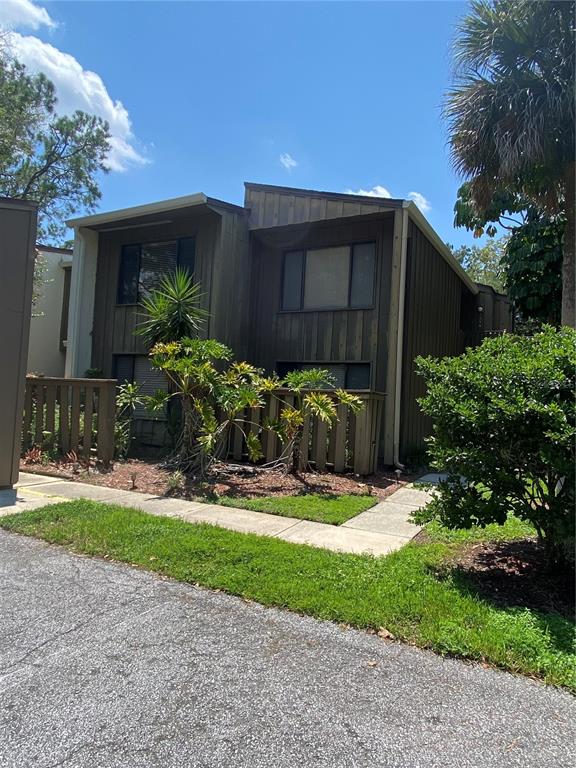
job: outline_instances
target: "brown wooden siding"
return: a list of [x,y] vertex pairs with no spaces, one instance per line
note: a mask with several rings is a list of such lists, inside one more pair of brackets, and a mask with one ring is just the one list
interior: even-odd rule
[[413,222],[409,222],[408,237],[403,352],[400,451],[403,458],[422,448],[424,437],[430,433],[431,425],[429,418],[423,415],[416,400],[426,392],[423,380],[415,373],[414,360],[418,355],[448,356],[462,353],[464,346],[464,334],[460,326],[462,292],[468,292],[463,283],[425,236]]
[[[249,354],[250,360],[269,371],[274,371],[278,362],[371,362],[371,388],[382,392],[384,387],[387,346],[386,331],[388,313],[392,238],[392,219],[389,215],[360,222],[336,222],[283,231],[252,234],[252,249],[251,328]],[[281,294],[283,253],[289,249],[324,247],[362,242],[375,239],[377,246],[375,307],[367,309],[308,310],[289,312],[281,310]]]
[[120,305],[116,304],[119,263],[121,248],[125,244],[161,241],[182,237],[196,236],[195,274],[203,289],[203,305],[212,315],[204,333],[211,333],[210,323],[216,314],[216,308],[211,300],[211,291],[214,257],[219,239],[220,217],[214,213],[181,218],[170,224],[100,233],[95,294],[92,355],[92,366],[101,369],[105,376],[112,376],[113,354],[146,354],[146,350],[140,337],[135,334],[141,310],[137,305]]
[[248,353],[248,341],[250,274],[249,236],[245,213],[222,210],[221,223],[216,241],[212,266],[210,304],[209,335],[231,347],[237,359],[245,359]]
[[392,210],[395,206],[395,201],[359,198],[345,199],[349,196],[276,188],[259,188],[252,185],[246,185],[245,206],[249,211],[249,224],[251,229],[256,229],[290,225],[302,223],[384,212]]

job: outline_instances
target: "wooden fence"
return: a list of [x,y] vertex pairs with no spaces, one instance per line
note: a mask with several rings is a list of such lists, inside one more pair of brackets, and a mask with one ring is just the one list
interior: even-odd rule
[[24,451],[33,446],[50,447],[58,454],[66,455],[69,451],[88,459],[95,450],[97,458],[104,462],[112,460],[114,453],[115,405],[116,380],[102,379],[85,379],[27,376],[24,409],[22,446]]
[[[337,421],[330,425],[314,417],[306,419],[300,454],[300,469],[310,465],[319,471],[330,469],[338,473],[349,469],[363,476],[377,471],[378,445],[383,415],[385,394],[355,390],[356,395],[363,401],[363,409],[354,415],[346,405],[337,406]],[[245,433],[258,428],[253,425],[264,423],[266,419],[276,419],[283,406],[294,404],[294,395],[283,388],[267,396],[265,407],[252,409],[247,413],[243,427]],[[263,440],[264,462],[270,462],[282,455],[282,446],[279,439],[269,431],[263,430]],[[239,462],[248,456],[242,429],[235,428],[230,438],[229,457]]]

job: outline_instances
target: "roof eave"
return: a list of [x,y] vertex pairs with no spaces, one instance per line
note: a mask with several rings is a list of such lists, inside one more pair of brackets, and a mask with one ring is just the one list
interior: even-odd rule
[[71,228],[92,227],[139,217],[172,211],[183,208],[206,204],[208,203],[208,198],[203,192],[193,194],[128,208],[67,220],[66,225]]

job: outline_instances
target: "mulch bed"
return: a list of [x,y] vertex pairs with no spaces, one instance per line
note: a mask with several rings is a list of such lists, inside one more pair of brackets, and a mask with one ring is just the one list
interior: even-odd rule
[[351,474],[304,472],[296,477],[281,470],[263,470],[248,464],[244,465],[221,463],[216,465],[209,481],[198,483],[187,478],[182,488],[170,490],[169,479],[172,471],[162,467],[157,460],[143,459],[129,459],[113,463],[112,467],[106,468],[93,464],[89,466],[55,461],[41,464],[22,461],[20,467],[21,471],[53,475],[64,479],[95,484],[125,490],[130,490],[159,495],[169,495],[173,497],[192,498],[200,496],[223,495],[253,498],[268,496],[296,495],[304,493],[344,495],[342,494],[373,495],[382,499],[415,478],[410,475],[403,475],[399,482],[394,472],[380,472],[365,478]]
[[508,607],[524,607],[543,613],[556,612],[572,620],[575,614],[574,597],[574,584],[571,578],[547,572],[543,548],[535,539],[522,539],[508,542],[492,542],[469,545],[453,562],[457,574],[463,578],[466,585],[471,587],[483,597],[495,603]]

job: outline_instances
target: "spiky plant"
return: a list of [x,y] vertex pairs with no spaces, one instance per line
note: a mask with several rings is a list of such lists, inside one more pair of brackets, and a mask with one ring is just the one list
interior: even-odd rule
[[136,332],[143,337],[149,349],[158,343],[166,343],[198,335],[209,314],[201,305],[202,293],[201,286],[193,281],[193,277],[185,270],[178,268],[175,272],[167,275],[161,280],[160,287],[152,291],[150,295],[141,301],[143,310],[142,319]]
[[482,208],[498,190],[506,189],[522,194],[553,213],[566,213],[566,225],[563,252],[562,323],[575,327],[575,104],[574,100],[575,68],[574,2],[553,2],[549,0],[472,0],[470,12],[460,22],[455,43],[455,70],[453,87],[447,95],[444,111],[449,126],[451,151],[455,169],[469,180],[473,196]]

